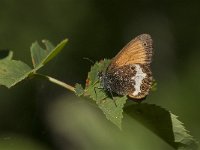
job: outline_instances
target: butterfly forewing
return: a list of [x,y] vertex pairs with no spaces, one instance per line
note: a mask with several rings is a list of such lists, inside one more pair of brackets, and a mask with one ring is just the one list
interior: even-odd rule
[[113,58],[111,63],[108,69],[110,68],[124,66],[124,65],[135,64],[149,64],[151,63],[152,51],[152,40],[150,35],[146,34],[143,34],[138,36],[128,43],[117,55]]

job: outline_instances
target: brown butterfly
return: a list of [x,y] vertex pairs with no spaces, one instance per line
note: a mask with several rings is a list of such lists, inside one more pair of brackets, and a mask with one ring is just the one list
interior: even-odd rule
[[112,94],[113,92],[119,95],[127,95],[132,98],[135,99],[140,99],[144,98],[148,95],[151,88],[153,79],[152,74],[150,69],[150,65],[152,58],[152,40],[150,35],[148,34],[141,34],[128,43],[111,61],[111,62],[105,72],[101,72],[99,75],[100,81],[103,88],[108,91]]

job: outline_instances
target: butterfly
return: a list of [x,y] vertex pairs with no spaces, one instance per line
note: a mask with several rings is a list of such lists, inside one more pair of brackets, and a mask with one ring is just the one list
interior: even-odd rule
[[150,64],[152,60],[152,39],[150,35],[148,34],[141,34],[132,40],[113,58],[105,71],[99,73],[99,78],[101,86],[107,91],[111,93],[115,93],[119,95],[126,95],[134,99],[139,100],[144,98],[148,95],[152,85],[153,81],[152,73],[150,68]]

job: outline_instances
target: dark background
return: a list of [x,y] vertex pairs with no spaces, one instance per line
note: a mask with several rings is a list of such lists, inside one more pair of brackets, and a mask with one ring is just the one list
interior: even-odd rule
[[[178,116],[180,120],[184,122],[187,128],[196,139],[200,139],[200,132],[199,128],[200,124],[199,113],[200,97],[200,47],[199,43],[200,27],[200,3],[198,0],[194,1],[177,1],[171,0],[167,1],[149,0],[123,0],[123,1],[111,0],[25,0],[18,1],[14,0],[0,0],[0,49],[10,49],[14,51],[14,59],[21,60],[31,65],[30,52],[29,48],[32,42],[36,40],[48,39],[56,44],[65,38],[69,38],[69,42],[62,52],[44,68],[40,72],[54,77],[73,85],[78,82],[84,84],[91,65],[91,63],[82,58],[87,57],[95,61],[105,58],[111,58],[128,42],[136,36],[143,33],[147,33],[152,36],[154,43],[154,53],[152,67],[154,76],[158,83],[158,90],[150,94],[146,102],[159,105],[171,111]],[[102,135],[106,130],[108,123],[111,128],[116,128],[106,121],[101,112],[93,108],[87,108],[87,106],[74,102],[79,100],[69,92],[62,88],[37,78],[32,80],[27,80],[8,90],[4,87],[0,87],[0,149],[5,149],[11,147],[13,149],[92,149],[107,145],[111,150],[115,145],[129,148],[142,149],[170,149],[169,145],[164,142],[156,136],[136,122],[131,125],[135,128],[135,132],[130,135],[118,135],[119,139],[114,137],[111,133]],[[81,123],[80,118],[88,118]],[[94,111],[95,113],[84,112],[87,110]],[[127,137],[131,140],[127,142]],[[129,144],[133,141],[133,145]],[[101,126],[102,121],[104,125]]]

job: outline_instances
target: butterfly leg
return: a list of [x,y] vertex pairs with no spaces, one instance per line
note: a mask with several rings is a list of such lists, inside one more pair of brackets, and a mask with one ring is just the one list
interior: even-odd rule
[[[111,98],[112,98],[115,105],[117,108],[117,105],[115,99],[111,90],[109,89],[108,88],[109,94],[110,92]],[[94,87],[95,94],[96,96],[96,101],[97,99],[97,93],[96,89],[104,90],[103,89],[105,88],[99,87]],[[106,97],[101,100],[103,100],[107,98],[109,96],[106,96]]]
[[116,101],[111,90],[109,88],[108,90],[111,96],[116,107],[117,107]]
[[104,90],[103,89],[102,87],[94,87],[95,94],[96,96],[96,101],[97,99],[97,93],[96,89]]

